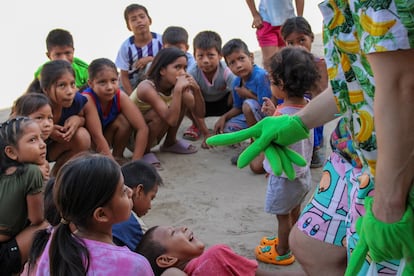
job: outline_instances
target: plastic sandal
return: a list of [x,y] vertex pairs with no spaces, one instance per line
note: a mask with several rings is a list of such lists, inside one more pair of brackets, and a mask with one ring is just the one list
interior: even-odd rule
[[196,127],[196,126],[192,125],[191,126],[187,128],[183,134],[183,138],[187,140],[194,141],[198,140],[200,138],[201,134],[200,130]]
[[260,245],[265,246],[265,245],[274,246],[278,244],[278,237],[274,236],[264,236],[260,241]]
[[256,246],[255,251],[256,259],[262,262],[271,264],[280,265],[288,265],[292,264],[295,260],[295,259],[290,250],[287,254],[283,255],[279,255],[276,250],[275,246]]

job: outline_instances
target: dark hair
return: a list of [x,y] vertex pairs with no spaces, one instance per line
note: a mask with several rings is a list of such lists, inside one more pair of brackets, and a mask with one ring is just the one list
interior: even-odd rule
[[287,19],[283,24],[281,28],[281,33],[284,40],[292,33],[295,32],[306,35],[312,37],[312,39],[314,38],[314,34],[312,31],[311,25],[309,23],[305,18],[300,16],[295,16],[297,17],[292,17]]
[[113,61],[107,58],[99,58],[94,60],[89,64],[88,69],[88,71],[89,79],[92,80],[96,78],[96,75],[106,67],[111,69],[115,71],[118,76],[118,74],[117,67]]
[[305,93],[315,88],[316,82],[320,79],[320,75],[315,63],[313,55],[304,49],[300,47],[287,46],[271,57],[269,65],[270,67],[270,74],[273,80],[273,85],[279,85],[283,84],[283,89],[289,97],[303,97]]
[[134,160],[122,165],[121,169],[124,179],[124,184],[131,188],[131,189],[136,187],[140,184],[144,185],[143,186],[144,193],[147,193],[152,190],[154,186],[159,185],[157,186],[162,186],[163,182],[161,177],[157,171],[155,167],[142,160]]
[[237,39],[232,39],[226,43],[223,47],[221,51],[224,58],[228,57],[228,56],[237,51],[241,51],[245,53],[246,55],[250,55],[251,53],[248,48],[247,44],[240,39],[239,39],[235,38]]
[[[44,195],[44,214],[45,218],[49,223],[52,227],[58,225],[60,221],[60,215],[57,210],[53,200],[53,187],[55,182],[55,178],[50,178],[47,182],[45,186]],[[36,232],[33,238],[33,242],[29,252],[28,265],[29,273],[33,269],[35,265],[37,260],[43,252],[49,238],[51,234],[51,227],[46,229],[40,230]]]
[[149,79],[153,80],[157,88],[161,79],[161,75],[160,72],[162,68],[166,68],[168,65],[172,63],[180,57],[185,57],[187,61],[187,57],[185,53],[179,49],[174,47],[169,47],[171,48],[164,48],[159,51],[154,58],[149,69],[148,70],[147,74],[148,78]]
[[62,218],[62,222],[56,226],[51,242],[49,251],[50,261],[50,271],[52,275],[86,275],[89,268],[90,260],[89,252],[82,240],[76,236],[71,234],[70,223],[72,223],[78,228],[87,228],[96,209],[108,203],[112,198],[116,190],[121,174],[119,165],[109,157],[97,154],[82,154],[64,164],[57,174],[53,194],[54,201],[59,212]]
[[147,8],[142,5],[138,4],[131,4],[127,6],[124,11],[124,18],[129,30],[128,22],[128,18],[130,13],[137,10],[143,10],[147,16],[150,20],[150,21],[152,20],[150,16],[149,15]]
[[74,78],[76,76],[71,64],[67,60],[54,60],[48,62],[43,65],[40,73],[39,78],[34,79],[27,89],[26,93],[45,93],[45,91],[50,89],[52,85],[54,85],[63,74],[68,73],[72,74]]
[[16,116],[0,124],[0,175],[4,174],[8,168],[16,166],[18,169],[17,173],[22,173],[25,167],[24,164],[12,159],[6,154],[5,149],[8,145],[9,146],[17,147],[19,141],[24,134],[26,127],[32,123],[36,124],[37,123],[28,117],[20,116]]
[[207,31],[209,30],[200,32],[194,37],[193,42],[193,48],[194,52],[197,49],[201,49],[205,50],[211,48],[215,48],[219,54],[221,54],[222,42],[221,38],[219,34],[213,31]]
[[154,226],[147,230],[140,241],[135,250],[136,253],[140,254],[146,258],[149,262],[155,275],[156,276],[160,275],[168,268],[159,267],[156,261],[158,257],[167,252],[167,249],[160,243],[154,239],[154,232],[159,226]]
[[12,112],[13,116],[28,116],[46,105],[51,105],[49,98],[46,95],[38,93],[30,93],[28,94],[24,94],[17,99],[14,103],[12,108]]
[[74,48],[74,46],[73,37],[69,31],[62,29],[52,29],[48,34],[46,38],[46,42],[47,52],[51,51],[53,47],[61,46],[68,46]]
[[176,45],[180,43],[183,43],[188,44],[188,38],[189,36],[187,31],[183,27],[177,26],[168,26],[164,31],[162,35],[162,40],[163,44],[169,44]]

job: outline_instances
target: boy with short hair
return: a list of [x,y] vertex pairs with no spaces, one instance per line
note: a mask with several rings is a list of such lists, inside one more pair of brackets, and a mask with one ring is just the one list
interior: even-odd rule
[[[216,32],[207,30],[201,32],[196,35],[193,41],[194,56],[196,60],[196,66],[192,67],[188,71],[197,82],[201,89],[205,104],[205,117],[216,116],[220,116],[230,110],[233,102],[231,93],[232,89],[232,84],[235,78],[235,76],[222,59],[221,49],[222,43],[221,37]],[[204,118],[198,118],[191,114],[187,114],[192,121],[192,125],[184,132],[184,138],[188,139],[197,140],[201,133],[204,137],[201,147],[206,149],[210,147],[204,141],[211,135]]]
[[194,66],[195,66],[195,60],[193,55],[189,52],[188,51],[189,47],[188,40],[189,35],[185,28],[178,26],[168,26],[164,31],[162,35],[162,40],[164,49],[165,48],[172,47],[176,47],[185,52],[188,60],[187,61],[187,70],[188,70]]
[[135,160],[127,163],[122,166],[121,169],[124,179],[124,183],[132,190],[132,197],[133,205],[130,217],[128,220],[120,223],[114,224],[112,228],[113,238],[114,243],[120,246],[126,246],[133,252],[147,229],[146,225],[144,223],[140,218],[146,214],[151,208],[151,202],[155,197],[158,191],[158,187],[164,185],[161,177],[153,166],[142,160]]
[[120,86],[123,91],[130,95],[139,83],[141,81],[145,78],[145,73],[149,63],[152,62],[153,58],[162,47],[162,38],[161,34],[150,31],[150,25],[153,23],[147,9],[143,6],[138,4],[129,4],[124,11],[124,17],[128,30],[134,34],[123,42],[117,54],[115,62],[116,66],[120,69]]
[[[88,64],[82,60],[74,56],[74,44],[73,37],[69,31],[63,29],[54,29],[49,32],[46,38],[46,46],[47,50],[46,55],[51,61],[56,60],[65,60],[71,63],[73,69],[75,73],[75,84],[77,88],[81,88],[83,86],[87,84],[88,78]],[[39,78],[43,65],[41,65],[34,74],[35,78]]]

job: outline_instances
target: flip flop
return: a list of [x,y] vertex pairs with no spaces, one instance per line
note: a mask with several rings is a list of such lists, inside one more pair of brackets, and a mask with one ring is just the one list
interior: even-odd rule
[[200,130],[196,127],[197,126],[192,125],[191,126],[187,128],[183,134],[183,139],[194,141],[198,140],[200,138],[201,134]]
[[164,152],[168,152],[180,154],[191,154],[197,152],[198,150],[195,146],[189,143],[184,140],[177,140],[177,142],[176,143],[172,145],[167,147],[163,146],[160,147],[160,151]]
[[142,160],[154,166],[158,171],[162,171],[163,170],[163,166],[162,168],[161,163],[155,154],[151,152],[150,152],[146,154],[142,157]]

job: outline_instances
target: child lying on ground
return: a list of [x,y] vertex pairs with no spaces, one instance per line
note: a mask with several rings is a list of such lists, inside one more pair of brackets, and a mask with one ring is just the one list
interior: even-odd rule
[[303,271],[265,271],[258,268],[258,264],[255,260],[251,260],[237,254],[227,245],[219,244],[213,246],[205,250],[205,244],[197,239],[189,228],[185,227],[156,226],[149,229],[144,235],[141,241],[136,248],[136,252],[146,257],[150,263],[155,275],[160,275],[166,270],[170,268],[177,268],[183,271],[188,275],[241,275],[245,276],[250,275],[304,275]]

